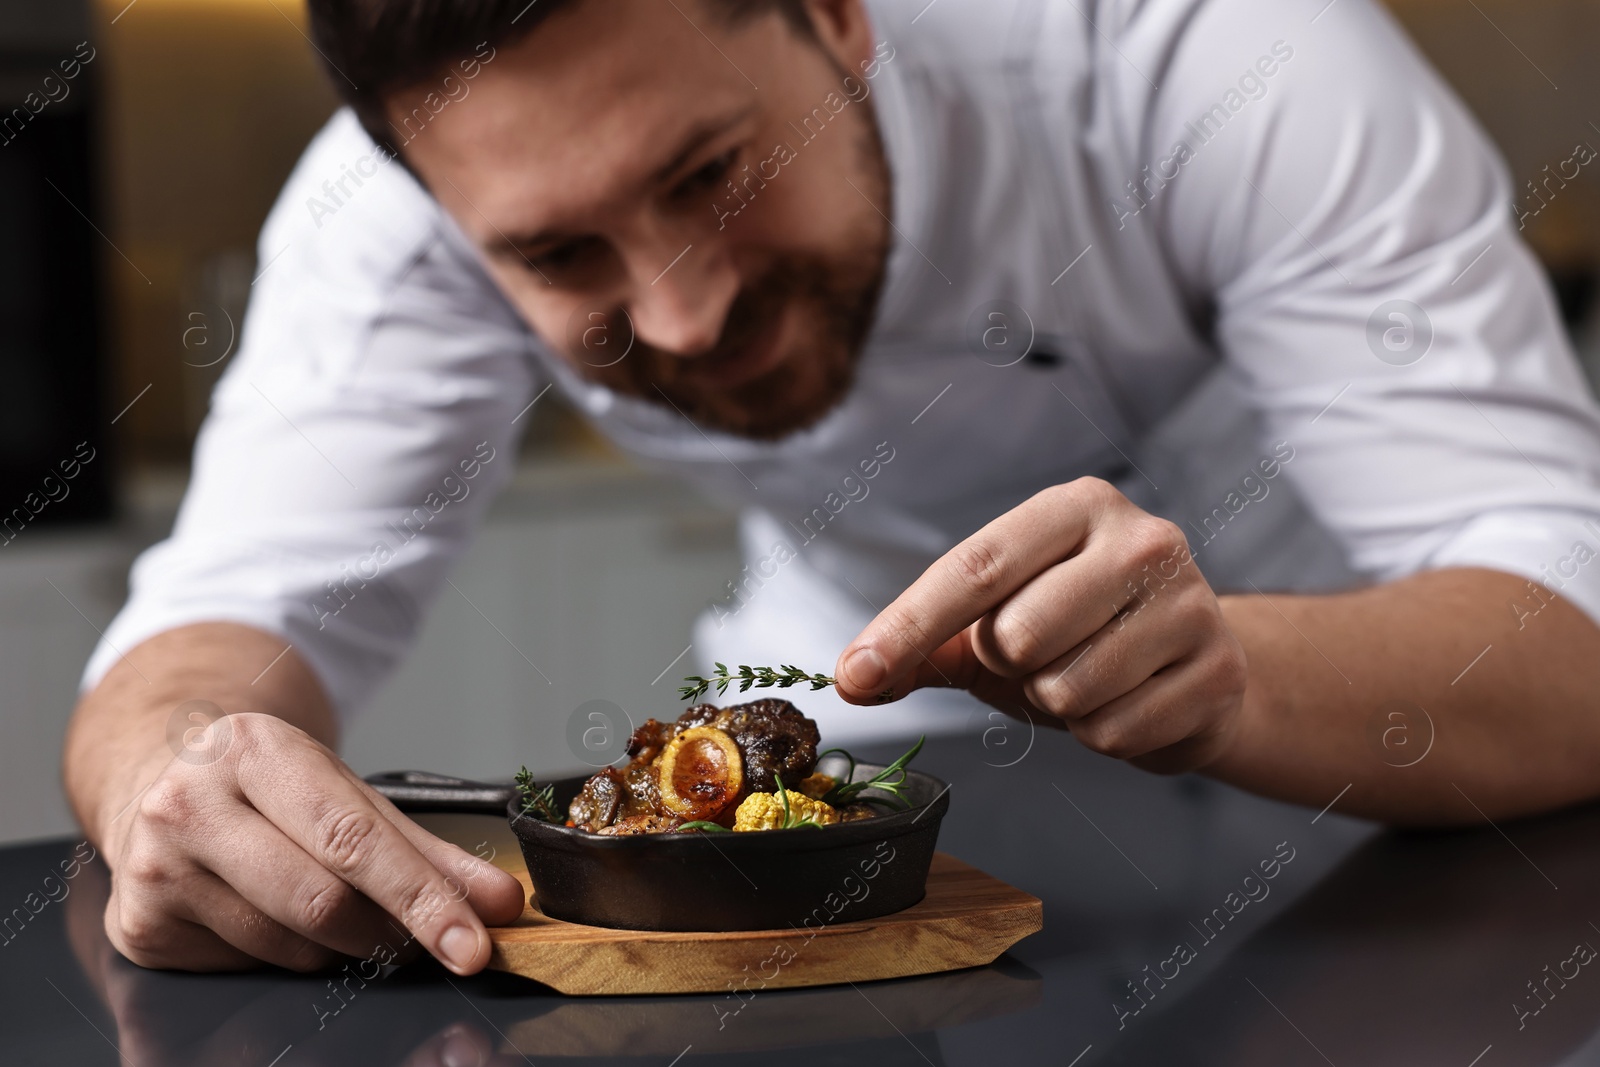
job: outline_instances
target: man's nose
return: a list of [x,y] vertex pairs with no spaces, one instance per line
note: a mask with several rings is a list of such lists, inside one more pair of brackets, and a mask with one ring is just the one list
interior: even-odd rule
[[705,354],[715,346],[722,333],[729,310],[740,289],[740,278],[734,265],[719,247],[690,243],[671,258],[663,254],[634,268],[634,290],[629,310],[638,339],[667,354],[692,357]]

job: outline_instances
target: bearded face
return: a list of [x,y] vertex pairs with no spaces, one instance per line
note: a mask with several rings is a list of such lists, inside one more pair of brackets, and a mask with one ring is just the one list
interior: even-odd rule
[[[585,379],[682,413],[703,427],[770,441],[815,424],[847,395],[882,287],[888,248],[890,179],[869,92],[881,59],[865,17],[854,4],[806,34],[775,13],[732,25],[713,19],[708,0],[679,9],[649,0],[616,0],[629,10],[621,17],[610,4],[577,3],[485,63],[469,97],[443,111],[402,150],[408,163],[478,246],[495,282],[543,339]],[[395,115],[411,114],[413,102],[401,93],[390,103]]]
[[[856,363],[870,328],[882,283],[885,249],[879,240],[833,265],[823,259],[785,258],[747,286],[733,303],[715,347],[690,359],[641,342],[624,311],[592,312],[579,321],[589,325],[568,332],[564,356],[584,378],[630,396],[673,408],[701,426],[755,439],[775,440],[809,427],[841,403],[852,385]],[[604,332],[595,332],[592,324],[603,319]]]

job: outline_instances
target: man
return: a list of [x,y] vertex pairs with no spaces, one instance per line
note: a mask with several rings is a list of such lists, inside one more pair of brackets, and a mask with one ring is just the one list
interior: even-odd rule
[[[460,974],[486,964],[485,924],[510,920],[521,901],[509,877],[424,833],[373,794],[332,753],[338,723],[398,658],[490,494],[459,491],[504,482],[519,413],[552,382],[622,449],[743,506],[749,573],[696,635],[702,657],[777,664],[826,648],[844,702],[874,706],[929,687],[964,689],[1005,712],[1064,727],[1090,748],[1158,772],[1196,770],[1275,797],[1404,823],[1499,819],[1592,797],[1600,789],[1599,638],[1600,426],[1534,262],[1514,236],[1508,182],[1470,119],[1369,0],[1202,0],[1081,6],[1038,0],[945,0],[922,8],[847,0],[543,0],[311,0],[316,42],[348,103],[307,153],[261,237],[263,269],[240,354],[216,395],[176,532],[137,564],[132,599],[90,665],[65,758],[75,808],[116,872],[106,927],[117,948],[143,964],[217,970],[260,960],[305,970],[383,940],[389,916]],[[1267,562],[1286,545],[1241,540],[1271,488],[1292,485],[1366,585],[1337,595],[1266,595]],[[1177,437],[1226,490],[1174,506],[1140,458],[1148,444],[1223,394],[1196,390],[1220,366],[1261,421],[1246,459]],[[165,724],[190,699],[230,712],[199,736],[217,758],[172,758]],[[1410,713],[1434,724],[1428,758],[1397,769],[1385,735]],[[1241,596],[1213,591],[1232,550]]]

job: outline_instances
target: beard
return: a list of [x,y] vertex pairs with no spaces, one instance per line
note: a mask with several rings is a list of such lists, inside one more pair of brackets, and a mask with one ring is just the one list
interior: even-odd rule
[[[843,402],[853,385],[860,356],[874,320],[886,271],[889,225],[875,210],[854,248],[832,256],[784,255],[740,291],[732,304],[716,346],[694,357],[672,354],[637,341],[624,310],[607,313],[605,336],[626,340],[624,357],[606,366],[586,355],[578,337],[569,338],[570,362],[584,378],[618,392],[676,410],[698,426],[756,440],[775,441],[815,425]],[[707,381],[700,369],[736,357],[780,328],[785,317],[792,323],[787,348],[775,367],[751,380],[731,386]],[[851,178],[873,204],[882,204],[887,213],[890,188],[887,161],[874,117],[868,112],[861,137],[861,173]]]
[[[700,356],[673,355],[636,341],[628,355],[613,367],[598,368],[582,363],[583,376],[618,392],[674,409],[701,427],[759,440],[776,440],[814,425],[843,401],[853,384],[859,356],[872,323],[882,282],[882,266],[866,270],[857,262],[853,271],[812,258],[786,257],[736,297],[716,347]],[[781,362],[767,373],[731,388],[705,382],[697,376],[697,366],[735,357],[762,339],[787,314],[800,325]],[[631,326],[619,310],[607,327],[613,337],[631,336]]]

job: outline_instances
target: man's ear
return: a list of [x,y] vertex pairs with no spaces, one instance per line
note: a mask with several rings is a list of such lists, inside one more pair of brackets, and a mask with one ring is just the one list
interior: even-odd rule
[[876,40],[875,33],[862,0],[804,0],[804,5],[811,21],[812,31],[818,42],[843,68],[857,74],[871,61]]

